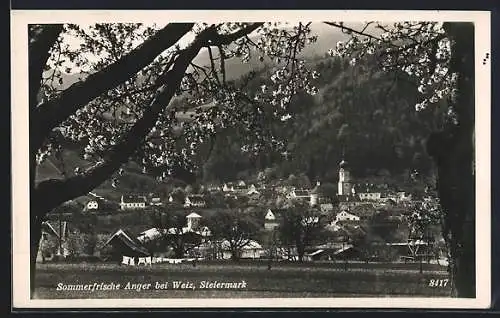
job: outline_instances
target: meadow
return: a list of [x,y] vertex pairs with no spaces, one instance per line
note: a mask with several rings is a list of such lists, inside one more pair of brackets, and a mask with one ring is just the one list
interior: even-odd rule
[[[150,266],[127,266],[110,263],[58,263],[37,265],[36,290],[36,298],[42,299],[135,298],[198,298],[311,297],[450,297],[450,286],[436,287],[429,286],[430,279],[447,279],[448,275],[444,268],[431,264],[423,264],[423,272],[420,274],[418,264],[399,264],[349,263],[347,267],[342,263],[275,263],[269,270],[266,262],[242,262],[238,263],[226,262],[198,262],[195,267],[191,263],[175,264],[154,264]],[[102,283],[115,286],[119,284],[121,288],[110,290],[73,290],[69,289],[85,285],[98,285]],[[238,287],[216,286],[216,282],[240,283]]]

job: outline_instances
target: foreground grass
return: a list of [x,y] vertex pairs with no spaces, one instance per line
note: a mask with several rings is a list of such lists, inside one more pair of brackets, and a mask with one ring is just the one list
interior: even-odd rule
[[[421,273],[412,266],[403,264],[394,267],[370,266],[373,264],[349,264],[349,270],[345,271],[342,264],[275,264],[270,271],[265,263],[243,263],[239,264],[227,263],[198,263],[195,268],[190,264],[155,264],[149,267],[130,267],[107,263],[96,264],[44,264],[38,266],[36,282],[37,290],[37,298],[51,299],[72,298],[212,298],[289,297],[351,297],[355,296],[372,297],[397,296],[432,297],[445,297],[450,295],[450,287],[429,287],[429,279],[447,279],[447,272],[428,269]],[[79,284],[101,284],[120,284],[120,289],[103,291],[57,290],[58,284],[70,285]],[[235,289],[229,288],[200,288],[203,281],[234,282],[244,282],[246,286]],[[128,284],[151,284],[148,288],[139,290],[123,288]],[[174,288],[173,281],[188,283],[184,288]],[[167,289],[156,289],[156,281],[160,284],[168,282]]]

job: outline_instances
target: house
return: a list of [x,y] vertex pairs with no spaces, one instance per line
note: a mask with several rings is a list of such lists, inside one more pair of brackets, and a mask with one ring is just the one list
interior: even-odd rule
[[206,206],[206,202],[203,196],[201,195],[189,195],[185,197],[184,207],[204,207]]
[[194,230],[198,228],[201,220],[202,216],[194,212],[193,212],[186,216],[187,224],[188,231],[189,230]]
[[163,204],[163,203],[160,197],[156,197],[156,196],[151,198],[149,204],[152,206],[162,206]]
[[246,187],[246,183],[242,180],[240,180],[239,182],[238,180],[237,186],[240,187]]
[[348,210],[350,213],[360,217],[360,219],[367,219],[371,217],[376,211],[375,205],[372,203],[364,202],[364,203],[354,206]]
[[319,195],[320,191],[319,192],[320,187],[320,183],[319,180],[316,184],[316,186],[309,192],[310,198],[310,204],[311,206],[315,206],[319,203],[318,200]]
[[270,210],[272,209],[268,209],[264,219],[264,229],[267,230],[272,230],[279,226],[279,224],[274,213]]
[[222,186],[222,191],[225,192],[233,192],[235,191],[234,186],[232,183],[224,183],[223,188]]
[[343,210],[336,215],[336,220],[337,222],[352,221],[360,221],[360,217]]
[[144,196],[132,195],[123,195],[121,196],[120,205],[120,209],[123,210],[129,210],[144,209],[146,206],[146,199]]
[[287,199],[291,199],[309,201],[309,202],[312,207],[317,200],[317,194],[316,197],[312,196],[309,190],[302,190],[304,189],[298,190],[292,187],[292,190],[286,195]]
[[381,185],[365,183],[363,184],[356,184],[353,188],[355,192],[359,197],[360,200],[365,201],[377,201],[382,199],[384,190],[386,192],[387,185]]
[[341,226],[337,224],[337,220],[336,219],[326,225],[326,229],[332,232],[336,232],[340,230],[342,228]]
[[251,196],[250,195],[260,194],[260,192],[256,189],[255,185],[252,184],[248,189],[247,194],[247,195]]
[[142,246],[142,243],[138,240],[133,238],[132,236],[121,229],[120,229],[113,234],[103,246],[103,248],[110,246],[112,248],[110,257],[114,260],[121,260],[123,256],[134,257],[138,257],[151,256],[148,250]]
[[322,203],[321,205],[320,203],[320,208],[321,212],[325,213],[333,211],[334,207],[332,203]]
[[320,217],[318,216],[310,216],[302,219],[302,224],[304,225],[308,225],[315,224],[320,222]]
[[136,239],[141,243],[144,244],[161,238],[167,233],[167,229],[160,229],[155,227],[144,231],[140,233],[139,234]]
[[208,184],[206,187],[207,191],[212,192],[216,192],[221,191],[221,187],[219,185],[215,184]]
[[95,211],[99,209],[99,202],[98,204],[97,200],[91,200],[86,203],[85,208],[86,211]]
[[[239,257],[243,259],[259,259],[264,251],[262,246],[257,242],[253,240],[249,240],[240,250],[240,254]],[[232,256],[230,246],[230,242],[227,240],[223,240],[220,245],[222,250],[222,259],[231,259]]]

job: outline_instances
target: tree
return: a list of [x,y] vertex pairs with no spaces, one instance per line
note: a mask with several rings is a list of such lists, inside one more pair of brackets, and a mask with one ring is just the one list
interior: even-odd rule
[[212,234],[212,240],[220,242],[227,242],[227,247],[231,254],[231,259],[234,261],[238,261],[241,256],[241,250],[253,240],[256,238],[260,228],[256,219],[252,216],[243,212],[240,208],[235,210],[221,210],[214,214],[206,223]]
[[405,78],[414,83],[421,96],[421,101],[416,106],[416,111],[422,111],[444,102],[447,111],[433,119],[440,128],[430,135],[427,141],[427,152],[433,157],[437,170],[437,187],[443,214],[443,236],[450,250],[449,268],[454,294],[459,297],[475,297],[475,188],[474,155],[475,106],[474,101],[474,24],[469,22],[397,22],[391,25],[374,22],[368,22],[360,29],[351,28],[343,23],[327,22],[331,26],[339,28],[351,37],[346,43],[338,43],[336,49],[331,49],[330,54],[349,58],[353,65],[368,56],[375,57],[384,71],[391,72],[399,78]]
[[287,247],[295,247],[297,251],[299,261],[302,262],[305,253],[305,249],[318,239],[324,231],[324,220],[318,210],[310,207],[308,202],[303,202],[299,200],[292,200],[287,202],[285,209],[286,210],[281,216],[281,222],[278,228],[280,241]]
[[176,188],[171,192],[170,196],[172,197],[174,203],[175,202],[180,204],[184,204],[186,196],[186,192],[181,188]]
[[[157,174],[160,179],[170,174],[191,183],[195,164],[190,158],[199,143],[211,138],[217,130],[225,129],[231,123],[238,122],[248,131],[245,151],[251,155],[263,150],[283,146],[282,142],[269,136],[270,132],[265,127],[274,120],[279,123],[287,108],[291,96],[300,91],[315,92],[311,74],[298,55],[307,42],[315,41],[308,24],[300,23],[292,28],[280,28],[278,23],[231,23],[215,24],[173,23],[162,27],[120,23],[116,24],[95,24],[86,29],[76,25],[29,25],[30,190],[31,288],[34,292],[36,254],[41,233],[41,223],[46,214],[63,202],[87,193],[114,175],[122,165],[132,159],[143,164],[143,171]],[[266,56],[280,65],[273,75],[268,89],[255,96],[246,96],[243,91],[244,82],[239,88],[226,78],[225,61],[231,58],[240,58],[247,63],[252,54]],[[58,157],[65,139],[84,145],[84,158],[94,164],[90,168],[66,174],[62,178],[35,182],[36,167],[49,156]],[[63,90],[63,74],[70,72],[72,67],[78,68],[83,77]],[[190,93],[189,106],[178,112],[171,101],[177,94]],[[197,65],[193,60],[201,52],[208,53],[210,66]],[[80,48],[72,48],[63,40],[68,34],[81,41]],[[178,42],[188,33],[195,38],[183,48]],[[196,108],[200,104],[211,100],[221,107]],[[186,124],[186,109],[190,110],[186,125],[179,125],[181,120]],[[248,36],[252,33],[258,35],[258,41]]]

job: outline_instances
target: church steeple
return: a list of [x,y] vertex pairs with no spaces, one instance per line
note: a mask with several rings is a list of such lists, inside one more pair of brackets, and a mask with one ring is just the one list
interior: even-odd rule
[[338,195],[350,195],[351,193],[351,182],[350,173],[348,169],[348,164],[346,160],[345,161],[344,150],[343,148],[342,155],[342,159],[340,163],[339,164],[339,172],[338,191]]

